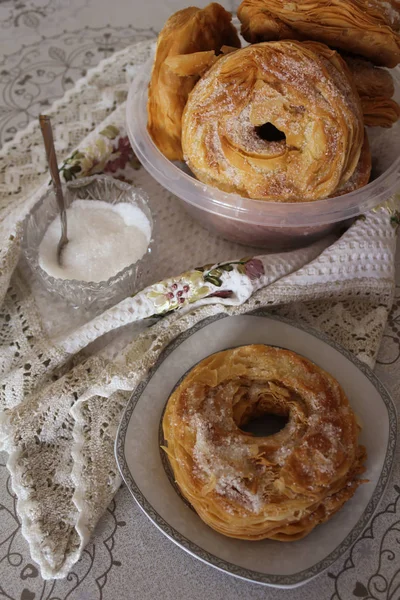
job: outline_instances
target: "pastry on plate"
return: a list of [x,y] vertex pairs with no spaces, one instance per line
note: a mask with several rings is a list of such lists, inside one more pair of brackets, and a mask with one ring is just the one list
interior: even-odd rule
[[242,24],[241,33],[248,42],[253,43],[271,40],[292,39],[305,40],[309,39],[323,42],[331,46],[368,58],[375,64],[390,67],[396,66],[400,61],[400,4],[398,0],[296,0],[292,1],[272,0],[243,0],[238,9],[238,16]]
[[320,44],[283,41],[251,45],[221,58],[209,69],[192,90],[185,108],[182,123],[182,145],[185,161],[199,180],[228,192],[234,192],[250,198],[287,202],[313,201],[330,196],[349,181],[357,168],[364,140],[363,118],[360,100],[345,63],[337,53]]
[[[365,450],[358,442],[359,426],[344,391],[333,377],[305,358],[288,350],[260,345],[250,345],[220,352],[203,360],[188,373],[169,398],[163,419],[165,449],[179,489],[204,522],[220,533],[231,537],[250,540],[271,539],[282,541],[295,541],[310,533],[315,526],[327,520],[351,498],[362,481],[357,477],[364,471]],[[287,417],[287,423],[278,433],[257,437],[245,431],[248,422],[269,414]]]
[[170,17],[159,34],[148,93],[148,130],[154,142],[162,153],[171,160],[182,160],[181,137],[181,118],[189,93],[201,75],[216,59],[216,53],[220,52],[222,47],[240,47],[240,42],[235,28],[231,22],[231,14],[217,3],[211,3],[203,9],[191,7],[179,11]]

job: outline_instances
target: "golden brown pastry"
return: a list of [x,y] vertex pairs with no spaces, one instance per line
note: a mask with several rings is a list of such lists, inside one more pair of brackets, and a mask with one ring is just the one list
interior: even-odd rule
[[351,72],[355,85],[360,96],[362,105],[365,125],[372,126],[391,127],[400,117],[400,107],[396,101],[392,99],[394,92],[394,86],[392,77],[388,71],[375,66],[364,60],[351,57],[345,57],[346,62]]
[[364,137],[361,104],[345,64],[337,53],[326,48],[329,58],[325,57],[321,51],[321,44],[284,41],[252,45],[220,58],[201,79],[190,94],[182,119],[182,146],[186,162],[198,179],[228,192],[235,192],[247,197],[275,201],[312,201],[330,196],[351,178],[358,164]]
[[391,127],[398,119],[400,115],[400,107],[395,101],[391,99],[394,93],[394,86],[392,77],[388,71],[382,68],[376,67],[369,62],[362,59],[351,57],[340,57],[339,54],[325,45],[317,42],[308,41],[303,43],[316,52],[328,59],[335,67],[346,71],[353,88],[360,96],[364,122],[365,126],[374,126]]
[[361,101],[365,124],[369,126],[377,126],[389,128],[395,123],[397,122],[400,117],[400,107],[393,99],[381,97],[370,98],[366,96],[361,98]]
[[243,0],[238,10],[238,16],[242,24],[241,32],[244,38],[251,43],[283,39],[316,40],[346,51],[366,57],[376,64],[394,68],[400,61],[400,4],[395,0],[389,2],[377,0],[297,0],[292,1],[272,0]]
[[231,14],[217,3],[212,3],[203,9],[190,7],[177,12],[169,18],[159,35],[148,94],[148,130],[154,142],[162,153],[171,160],[182,160],[181,139],[181,116],[189,93],[201,75],[216,59],[216,54],[224,46],[240,47],[240,42],[235,29],[231,22]]
[[362,59],[351,57],[340,57],[339,54],[324,44],[308,41],[303,43],[329,60],[335,67],[346,71],[353,88],[360,97],[363,114],[363,118],[365,126],[375,126],[390,127],[398,120],[400,113],[400,106],[391,98],[394,93],[394,86],[392,77],[388,71],[382,68],[376,67],[369,62]]
[[358,92],[360,96],[393,98],[394,92],[394,85],[392,76],[388,70],[375,66],[370,62],[363,59],[347,56],[343,57],[350,71]]
[[[167,455],[180,490],[204,522],[219,532],[231,537],[252,540],[267,538],[283,541],[294,541],[307,535],[314,527],[330,518],[354,493],[361,482],[358,478],[366,456],[365,449],[358,444],[359,426],[343,390],[335,379],[310,361],[290,351],[261,345],[250,345],[217,353],[203,360],[188,374],[169,398],[163,420],[163,428]],[[248,422],[266,414],[286,416],[289,422],[276,434],[257,438],[243,430]]]
[[330,196],[337,197],[352,192],[368,184],[370,178],[372,165],[372,160],[370,148],[367,134],[365,131],[364,136],[364,140],[359,161],[355,170],[351,178],[344,184],[335,190],[335,192]]

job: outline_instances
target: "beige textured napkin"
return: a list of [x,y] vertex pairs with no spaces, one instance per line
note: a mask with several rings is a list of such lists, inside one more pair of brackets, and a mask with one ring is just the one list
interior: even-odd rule
[[[73,315],[67,306],[41,292],[18,263],[22,220],[48,183],[38,128],[33,123],[0,153],[0,209],[1,253],[0,294],[2,327],[0,333],[0,441],[9,454],[8,466],[18,501],[18,511],[33,559],[39,563],[43,578],[64,577],[79,557],[95,525],[121,483],[112,453],[116,429],[129,395],[162,350],[175,336],[201,319],[221,311],[236,315],[264,305],[326,332],[373,367],[394,294],[394,259],[399,201],[393,201],[357,221],[339,240],[323,240],[308,248],[289,253],[241,259],[249,250],[219,239],[192,222],[181,209],[179,203],[138,167],[127,144],[123,121],[127,85],[123,70],[132,70],[148,57],[152,44],[145,42],[122,52],[103,62],[52,108],[58,154],[66,159],[63,171],[65,178],[102,171],[127,177],[148,190],[159,227],[157,240],[164,260],[154,265],[143,281],[151,284],[135,297],[127,299],[97,317]],[[157,322],[149,329],[144,318],[157,316]],[[204,270],[181,270],[212,262]],[[95,131],[87,135],[93,123],[97,124]],[[79,145],[80,155],[72,154]]]

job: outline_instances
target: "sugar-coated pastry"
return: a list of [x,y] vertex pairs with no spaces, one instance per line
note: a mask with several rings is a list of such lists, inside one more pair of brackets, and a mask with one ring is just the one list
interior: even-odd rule
[[198,79],[213,62],[223,46],[240,47],[240,42],[235,28],[231,22],[231,15],[220,4],[212,3],[203,9],[191,7],[179,11],[170,17],[159,34],[148,94],[148,130],[154,142],[162,153],[171,160],[182,160],[181,137],[181,117],[189,94]]
[[[220,352],[203,360],[189,372],[169,398],[163,420],[165,449],[179,489],[205,523],[220,533],[231,537],[250,540],[271,539],[282,541],[294,541],[310,533],[315,526],[327,520],[351,498],[362,481],[357,477],[364,471],[365,449],[358,444],[359,426],[343,390],[335,379],[312,362],[291,351],[260,345],[250,345]],[[249,421],[266,414],[286,416],[288,421],[284,428],[272,435],[257,438],[243,430]]]
[[352,192],[368,184],[370,179],[372,164],[372,158],[367,134],[365,131],[364,138],[364,142],[362,147],[359,161],[353,174],[349,180],[341,186],[339,186],[331,196],[335,197]]
[[320,41],[336,48],[368,58],[375,64],[390,67],[396,66],[400,61],[400,3],[396,0],[295,0],[291,1],[275,0],[243,0],[238,10],[238,16],[242,24],[241,33],[248,42],[253,43],[271,40],[292,39]]
[[394,92],[394,86],[393,79],[388,71],[380,67],[376,67],[369,62],[365,60],[348,56],[342,57],[336,52],[324,44],[308,41],[303,43],[329,60],[335,66],[341,70],[345,69],[354,89],[360,97],[363,114],[363,118],[365,126],[375,126],[390,127],[397,121],[400,116],[400,108],[396,101],[392,99]]
[[218,60],[198,82],[189,97],[182,120],[182,146],[185,160],[198,179],[228,192],[235,192],[247,197],[275,201],[312,201],[330,196],[350,180],[358,165],[364,140],[363,118],[360,100],[345,63],[337,53],[320,44],[284,41],[256,44],[236,51]]

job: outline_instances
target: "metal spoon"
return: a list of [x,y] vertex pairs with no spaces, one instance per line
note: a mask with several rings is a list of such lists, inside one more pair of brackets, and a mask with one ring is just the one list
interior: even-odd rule
[[53,135],[50,117],[46,115],[39,115],[39,120],[47,157],[48,164],[55,192],[56,197],[60,212],[61,226],[61,236],[57,248],[57,260],[59,265],[61,266],[61,256],[63,249],[68,242],[67,231],[67,222],[65,200],[62,190],[54,144]]

